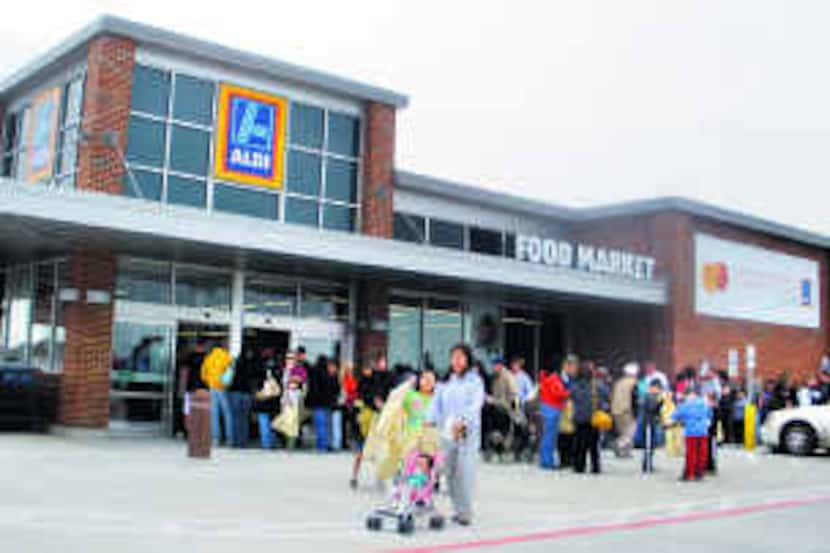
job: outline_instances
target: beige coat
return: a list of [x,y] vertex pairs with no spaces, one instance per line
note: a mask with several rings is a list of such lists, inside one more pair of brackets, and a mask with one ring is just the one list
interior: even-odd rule
[[503,405],[511,409],[518,395],[518,388],[514,375],[506,370],[504,370],[495,377],[492,386],[492,396],[495,402]]
[[637,383],[637,378],[630,376],[622,376],[614,385],[611,400],[611,414],[617,416],[633,414],[632,398],[634,389]]

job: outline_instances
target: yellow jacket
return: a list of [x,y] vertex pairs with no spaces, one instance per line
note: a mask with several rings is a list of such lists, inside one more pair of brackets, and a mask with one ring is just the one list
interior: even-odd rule
[[226,387],[222,380],[222,376],[231,366],[233,359],[228,351],[220,347],[214,347],[205,358],[201,367],[201,380],[212,390],[222,390]]

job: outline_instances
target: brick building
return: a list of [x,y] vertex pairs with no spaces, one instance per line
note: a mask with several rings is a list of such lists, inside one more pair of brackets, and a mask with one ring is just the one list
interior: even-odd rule
[[446,367],[451,344],[468,341],[484,362],[496,355],[523,355],[534,372],[572,350],[614,367],[628,360],[654,358],[668,371],[707,360],[725,370],[731,349],[738,352],[738,373],[746,370],[746,346],[755,347],[759,375],[814,371],[827,345],[827,237],[688,200],[671,198],[586,209],[570,209],[395,170],[395,120],[408,98],[391,91],[116,18],[104,16],[0,83],[0,269],[0,354],[54,373],[61,390],[60,420],[66,425],[174,432],[179,422],[179,362],[197,343],[227,339],[234,353],[271,346],[280,352],[303,344],[310,353],[365,363],[386,352],[392,364]]

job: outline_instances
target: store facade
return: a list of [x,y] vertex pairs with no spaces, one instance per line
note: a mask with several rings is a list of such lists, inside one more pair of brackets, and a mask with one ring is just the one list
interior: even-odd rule
[[[303,345],[309,353],[365,364],[386,353],[391,363],[445,370],[450,346],[459,341],[469,342],[485,365],[496,355],[522,355],[532,372],[551,365],[566,352],[580,352],[614,368],[629,359],[655,358],[669,370],[705,355],[719,360],[725,343],[710,332],[729,311],[697,314],[690,290],[699,268],[692,265],[695,234],[734,235],[808,257],[814,265],[793,264],[794,271],[806,270],[800,308],[814,307],[820,315],[783,332],[811,344],[805,368],[826,345],[826,249],[823,239],[689,202],[642,203],[594,210],[573,210],[395,170],[395,117],[408,101],[400,94],[115,18],[105,16],[0,84],[3,142],[0,151],[0,284],[3,296],[0,335],[1,354],[57,375],[61,389],[60,420],[68,426],[127,428],[172,434],[180,424],[177,366],[196,341],[226,341],[235,355],[247,347],[280,351]],[[733,342],[757,340],[779,314],[773,309],[762,322],[744,316],[745,329]],[[758,343],[771,352],[781,348],[775,337]],[[724,281],[709,268],[709,280]]]

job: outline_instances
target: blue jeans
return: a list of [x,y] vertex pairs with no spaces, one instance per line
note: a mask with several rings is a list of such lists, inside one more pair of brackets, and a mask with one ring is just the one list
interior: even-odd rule
[[556,449],[558,438],[561,410],[555,408],[544,403],[540,403],[540,408],[543,424],[543,431],[540,446],[540,467],[544,469],[552,469],[558,467],[558,461],[556,458]]
[[336,409],[331,412],[331,447],[333,451],[338,451],[342,449],[343,445],[343,411],[340,409]]
[[257,418],[261,444],[263,449],[274,449],[276,446],[276,432],[271,428],[272,415],[268,413],[257,413]]
[[251,398],[248,393],[232,391],[227,393],[232,414],[233,422],[232,445],[235,447],[244,447],[248,442],[250,433],[249,420],[249,414],[251,406]]
[[[224,426],[225,443],[230,446],[233,442],[233,417],[227,392],[224,390],[211,390],[211,431],[214,444],[218,444],[221,440],[222,436],[222,426]],[[222,420],[220,425],[220,416]]]
[[316,440],[316,449],[319,451],[327,451],[329,446],[329,438],[331,419],[331,410],[327,408],[312,408],[312,416]]

